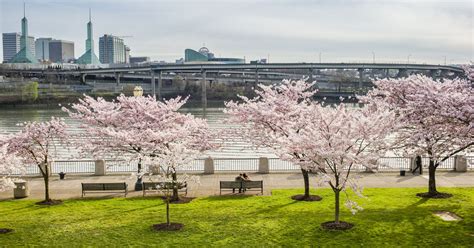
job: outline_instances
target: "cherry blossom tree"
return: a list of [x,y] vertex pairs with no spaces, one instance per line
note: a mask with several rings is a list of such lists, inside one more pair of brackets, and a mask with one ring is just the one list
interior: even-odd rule
[[474,139],[474,88],[470,82],[460,79],[436,81],[428,77],[420,75],[413,75],[407,78],[393,79],[382,79],[374,82],[376,87],[370,91],[364,101],[377,103],[384,102],[399,115],[399,123],[403,124],[397,132],[395,139],[400,145],[400,149],[408,154],[415,154],[429,157],[429,173],[428,192],[417,194],[424,197],[449,197],[450,194],[437,192],[435,174],[437,169],[440,164],[456,154],[460,154],[473,145]]
[[[20,159],[14,154],[8,152],[7,144],[4,142],[6,137],[0,135],[0,192],[15,188],[15,179],[10,176],[14,175],[14,174],[18,175],[22,175],[26,173],[26,169],[24,165]],[[7,228],[0,228],[0,234],[7,233],[14,230]]]
[[[183,99],[179,97],[161,102],[150,96],[128,97],[120,94],[115,101],[107,101],[102,98],[95,99],[87,95],[77,103],[68,108],[63,108],[71,117],[82,122],[87,136],[86,143],[80,144],[82,149],[87,152],[92,152],[95,156],[102,157],[114,153],[130,160],[138,160],[138,175],[140,179],[145,172],[141,167],[142,161],[151,159],[164,161],[170,157],[177,157],[177,152],[173,149],[178,145],[186,148],[188,152],[179,155],[191,157],[189,153],[198,154],[213,147],[207,123],[204,119],[196,118],[190,114],[184,114],[177,111],[186,103],[187,98]],[[171,173],[165,175],[172,177],[173,184],[178,184],[176,169],[183,164],[166,163],[153,166],[165,166]],[[179,201],[178,191],[174,188],[171,201]]]
[[[296,81],[284,80],[282,84],[273,86],[258,85],[259,89],[255,89],[256,97],[252,99],[240,95],[241,102],[230,101],[226,103],[226,108],[225,113],[229,114],[229,122],[241,125],[239,129],[235,129],[237,136],[243,137],[257,147],[266,147],[270,148],[282,159],[295,161],[302,160],[305,155],[293,149],[296,144],[291,136],[295,133],[299,133],[301,129],[308,125],[304,118],[312,101],[312,96],[317,92],[311,89],[315,83],[307,83],[303,80]],[[320,200],[320,196],[311,196],[309,192],[309,169],[306,164],[302,164],[296,163],[300,165],[304,183],[304,195],[293,196],[292,199],[303,200]]]
[[6,141],[8,153],[17,155],[21,159],[24,164],[37,165],[44,180],[45,190],[45,200],[37,204],[46,204],[48,205],[61,203],[59,200],[53,200],[50,198],[49,185],[51,166],[56,156],[56,146],[67,139],[66,127],[67,127],[63,120],[53,117],[52,117],[50,121],[44,122],[28,122],[21,124],[23,128],[21,131],[7,138]]
[[346,229],[351,228],[352,224],[340,220],[340,192],[346,192],[346,206],[354,213],[362,209],[355,201],[351,200],[346,190],[348,186],[358,195],[362,197],[362,189],[350,173],[357,169],[375,171],[379,160],[390,146],[387,137],[392,131],[394,124],[395,114],[382,105],[368,105],[357,108],[352,108],[342,102],[336,106],[324,106],[318,103],[310,105],[310,111],[307,111],[303,121],[307,123],[298,133],[292,133],[289,138],[290,142],[281,146],[297,150],[297,154],[304,154],[303,158],[295,160],[321,173],[317,173],[321,178],[320,182],[328,183],[335,195],[335,215],[334,220],[322,224],[323,228],[334,229]]

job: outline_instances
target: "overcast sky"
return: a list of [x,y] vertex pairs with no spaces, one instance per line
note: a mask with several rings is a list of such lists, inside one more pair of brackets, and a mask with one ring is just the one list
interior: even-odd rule
[[[269,57],[270,62],[318,62],[320,53],[323,62],[372,62],[374,52],[377,62],[405,62],[410,54],[410,62],[444,64],[445,56],[448,63],[465,63],[473,60],[473,0],[419,1],[382,0],[374,1],[353,1],[331,0],[316,1],[294,0],[289,1],[227,0],[204,1],[196,0],[172,0],[166,1],[148,0],[26,0],[29,34],[36,37],[49,37],[75,41],[75,57],[84,54],[88,8],[92,8],[92,18],[94,26],[94,38],[97,56],[99,37],[106,33],[121,36],[133,36],[124,40],[131,47],[131,56],[149,56],[154,60],[173,61],[184,56],[184,49],[189,48],[198,50],[203,44],[218,57],[244,57],[248,60]],[[23,2],[19,0],[1,0],[1,32],[20,32]]]

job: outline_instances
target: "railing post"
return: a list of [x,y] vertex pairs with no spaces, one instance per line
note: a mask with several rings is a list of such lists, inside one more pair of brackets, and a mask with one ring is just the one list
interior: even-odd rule
[[259,160],[258,173],[264,174],[268,174],[269,172],[269,161],[267,157],[260,157]]
[[95,173],[94,175],[98,176],[102,176],[106,175],[106,165],[105,160],[96,160],[95,163]]
[[467,160],[465,156],[460,155],[456,155],[455,157],[454,155],[454,168],[456,172],[467,172]]
[[204,164],[204,174],[214,174],[214,160],[210,157],[209,157],[205,159]]
[[416,167],[416,157],[410,157],[410,167],[409,165],[410,171],[414,171],[414,170]]

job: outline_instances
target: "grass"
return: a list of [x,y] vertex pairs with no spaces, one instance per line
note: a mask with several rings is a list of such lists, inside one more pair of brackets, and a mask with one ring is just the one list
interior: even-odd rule
[[[356,199],[365,209],[353,216],[347,209],[342,208],[342,220],[354,223],[356,227],[347,231],[328,231],[321,229],[320,223],[333,220],[333,193],[327,189],[319,189],[313,192],[322,196],[323,200],[319,202],[296,202],[290,199],[291,194],[301,193],[301,190],[274,190],[272,196],[230,196],[198,198],[188,204],[171,205],[171,221],[185,223],[184,229],[176,232],[153,232],[150,225],[165,222],[165,206],[157,197],[150,197],[74,200],[66,200],[62,206],[36,206],[32,200],[9,200],[0,202],[0,227],[16,229],[13,233],[0,235],[0,246],[8,247],[19,246],[82,246],[109,247],[125,246],[200,247],[333,247],[474,247],[474,188],[442,188],[441,191],[455,194],[451,199],[422,199],[413,195],[424,190],[420,188],[391,188],[389,189],[366,189],[365,194],[368,199]],[[447,210],[455,213],[465,220],[457,222],[445,222],[431,214],[437,210]]]

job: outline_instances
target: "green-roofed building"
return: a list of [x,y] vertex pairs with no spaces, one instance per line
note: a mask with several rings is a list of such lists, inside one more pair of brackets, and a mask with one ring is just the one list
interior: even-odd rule
[[89,9],[89,21],[87,24],[87,32],[86,47],[86,51],[82,56],[77,59],[76,63],[81,64],[90,64],[95,65],[100,64],[98,57],[95,54],[94,49],[93,32],[93,28],[91,20],[91,13]]
[[37,61],[35,57],[30,50],[31,48],[30,41],[28,38],[28,21],[25,14],[25,8],[24,10],[24,16],[21,21],[22,27],[22,33],[20,39],[20,51],[16,54],[10,59],[9,63],[36,63]]

